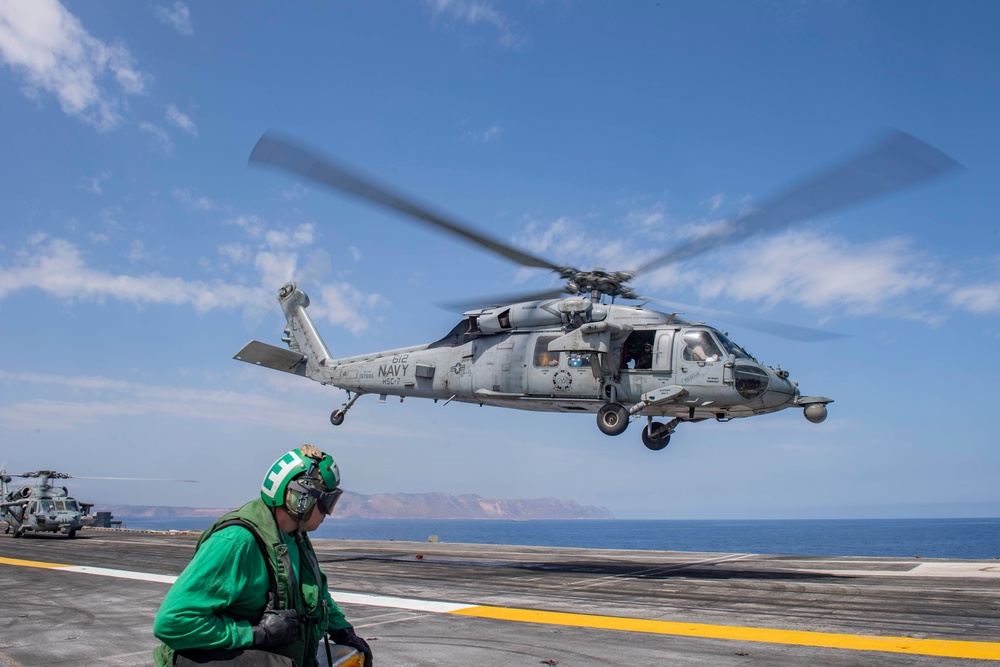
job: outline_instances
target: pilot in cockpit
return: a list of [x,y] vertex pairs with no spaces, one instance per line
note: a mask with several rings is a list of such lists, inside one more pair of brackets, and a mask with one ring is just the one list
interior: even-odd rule
[[684,352],[685,359],[693,361],[717,361],[720,357],[719,350],[706,331],[690,331],[684,334],[684,339],[686,346]]

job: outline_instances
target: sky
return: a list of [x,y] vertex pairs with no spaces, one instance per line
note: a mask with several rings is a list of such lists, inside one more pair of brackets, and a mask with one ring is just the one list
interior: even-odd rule
[[[53,468],[73,475],[196,479],[198,483],[70,480],[75,496],[99,503],[234,507],[253,497],[273,460],[305,441],[335,455],[347,492],[472,493],[491,498],[559,498],[606,507],[621,519],[854,518],[1000,516],[1000,458],[993,411],[1000,357],[1000,242],[996,194],[1000,176],[1000,47],[998,2],[611,2],[462,0],[212,3],[51,0],[0,1],[0,462],[11,472]],[[365,396],[336,429],[328,416],[347,399],[343,391],[232,360],[252,337],[279,346],[284,321],[273,297],[293,277],[312,299],[310,313],[336,357],[433,342],[461,317],[439,304],[554,286],[557,279],[280,172],[246,165],[255,142],[269,128],[299,139],[505,242],[562,264],[631,269],[870,144],[887,127],[913,134],[959,161],[964,169],[920,186],[713,251],[642,277],[635,286],[643,295],[849,335],[834,341],[798,343],[705,317],[765,363],[787,369],[805,394],[834,398],[826,422],[812,425],[796,410],[724,423],[684,424],[660,453],[642,447],[639,421],[617,438],[600,434],[593,417]]]

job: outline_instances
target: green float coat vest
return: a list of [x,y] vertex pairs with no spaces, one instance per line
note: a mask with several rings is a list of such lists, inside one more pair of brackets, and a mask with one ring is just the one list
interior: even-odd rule
[[[298,637],[292,643],[267,650],[292,658],[300,667],[314,667],[316,663],[316,650],[327,629],[331,611],[326,604],[327,580],[319,566],[309,538],[303,533],[295,535],[299,553],[298,582],[291,564],[289,550],[272,514],[272,510],[258,498],[223,516],[204,532],[197,543],[196,552],[213,533],[237,521],[250,531],[264,547],[261,552],[262,558],[266,555],[268,571],[273,577],[271,587],[276,590],[276,609],[298,609],[300,621]],[[158,665],[172,665],[174,650],[162,643],[154,653]],[[246,618],[241,615],[232,615],[237,620],[244,620],[252,624],[259,622],[267,602],[262,598],[259,610],[254,618]]]

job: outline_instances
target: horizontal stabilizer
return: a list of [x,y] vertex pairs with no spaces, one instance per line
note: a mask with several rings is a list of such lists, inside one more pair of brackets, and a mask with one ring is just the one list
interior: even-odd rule
[[305,376],[306,358],[303,354],[254,340],[248,343],[235,355],[234,359],[288,373]]

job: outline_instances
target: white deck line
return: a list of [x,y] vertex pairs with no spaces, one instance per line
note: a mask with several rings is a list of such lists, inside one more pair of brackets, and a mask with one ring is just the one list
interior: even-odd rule
[[[330,590],[331,596],[339,603],[355,604],[436,613],[449,613],[478,606],[473,604],[447,602],[348,592]],[[61,571],[159,583],[172,584],[177,580],[176,576],[85,566],[66,566],[51,569]]]

